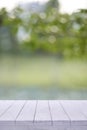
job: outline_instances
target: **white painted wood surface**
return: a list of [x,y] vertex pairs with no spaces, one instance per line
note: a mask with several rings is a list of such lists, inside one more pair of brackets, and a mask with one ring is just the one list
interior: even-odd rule
[[1,100],[0,103],[0,130],[87,130],[87,100],[48,100],[36,100],[38,101],[32,100],[11,100]]
[[37,101],[37,105],[35,115],[34,124],[36,125],[38,122],[38,125],[44,125],[42,126],[47,125],[51,125],[52,121],[51,119],[50,110],[49,106],[48,101],[44,100],[46,101]]

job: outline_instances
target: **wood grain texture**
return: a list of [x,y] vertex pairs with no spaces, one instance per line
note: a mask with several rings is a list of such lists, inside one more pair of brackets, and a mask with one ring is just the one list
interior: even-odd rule
[[87,100],[49,100],[28,100],[10,100],[12,101],[6,100],[0,100],[0,130],[87,130]]
[[48,101],[45,100],[41,101],[39,100],[37,103],[36,111],[35,115],[34,124],[38,124],[36,123],[43,125],[41,124],[46,125],[51,125],[52,122],[49,108]]
[[20,113],[23,108],[23,107],[25,103],[25,101],[14,101],[14,102],[10,108],[8,109],[6,109],[8,110],[4,112],[6,113],[2,113],[4,114],[0,116],[0,124],[3,124],[3,122],[5,126],[5,124],[10,125],[14,125],[16,120],[17,116],[19,116]]
[[20,114],[16,120],[16,124],[21,124],[19,125],[27,124],[25,125],[33,124],[35,112],[37,103],[37,101],[27,101],[25,105]]
[[52,121],[54,126],[57,125],[70,125],[70,120],[66,113],[59,102],[60,101],[55,100],[53,101],[49,101],[50,111],[51,111]]
[[[67,100],[69,101],[60,101],[62,107],[63,107],[71,121],[71,125],[87,125],[87,120],[86,116],[84,116],[83,112],[82,114],[81,103],[83,102],[79,101],[73,101],[75,100],[71,101]],[[84,106],[85,108],[85,105]]]

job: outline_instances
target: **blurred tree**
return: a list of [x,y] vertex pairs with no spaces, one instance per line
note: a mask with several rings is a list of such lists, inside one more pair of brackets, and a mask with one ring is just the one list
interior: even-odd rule
[[[12,51],[10,52],[15,52],[16,51],[17,53],[18,44],[17,43],[16,36],[19,26],[21,22],[21,19],[16,16],[13,12],[14,12],[16,11],[11,12],[11,13],[6,11],[5,7],[4,9],[3,7],[0,11],[0,34],[1,32],[0,41],[0,46],[3,46],[1,47],[0,48],[2,48],[1,51],[5,51],[4,50],[9,52]],[[17,10],[17,9],[18,8],[14,9]]]
[[21,18],[22,13],[23,13],[21,9],[18,7],[17,7],[10,12],[8,12],[4,9],[0,10],[0,28],[3,26],[8,27],[11,37],[16,37],[20,28],[21,26],[25,31],[25,35],[27,35],[27,37],[23,40],[20,41],[24,44],[19,44],[14,40],[17,38],[13,38],[12,41],[12,43],[16,42],[15,43],[13,48],[15,48],[19,45],[19,47],[26,51],[27,50],[31,52],[35,52],[47,54],[47,53],[54,54],[58,55],[58,56],[67,58],[76,57],[87,57],[87,10],[82,9],[70,15],[68,14],[63,14],[59,12],[59,4],[57,0],[49,0],[46,5],[46,11],[35,13],[29,14],[29,16],[27,20],[23,20],[23,18]]
[[77,37],[77,46],[78,50],[77,48],[80,57],[86,55],[87,53],[87,9],[80,9],[82,10],[78,10],[75,14],[74,12],[72,16],[71,16],[73,19],[74,35]]
[[[56,40],[58,28],[58,27],[56,26],[57,22],[56,16],[53,11],[51,15],[49,12],[49,8],[47,13],[47,11],[42,13],[35,14],[35,13],[31,15],[28,26],[27,26],[28,28],[27,29],[31,30],[30,33],[30,40],[24,41],[27,42],[23,45],[27,45],[28,48],[29,46],[30,50],[32,50],[40,52],[55,52],[56,48]],[[51,11],[52,7],[51,9],[50,7],[50,13]]]
[[[37,14],[32,14],[31,18],[30,19],[29,24],[27,29],[31,30],[30,32],[29,41],[27,38],[27,46],[32,49],[29,50],[35,49],[33,51],[38,50],[41,52],[49,52],[57,54],[61,56],[68,57],[74,57],[78,56],[80,57],[84,55],[86,55],[87,43],[86,33],[87,31],[87,19],[86,10],[85,12],[83,11],[82,10],[76,13],[73,13],[72,15],[64,14],[59,13],[56,9],[56,14],[55,11],[51,11],[52,7],[51,9],[50,7],[50,14],[48,9],[48,12],[45,12]],[[26,46],[26,42],[24,45]]]
[[46,6],[47,10],[52,9],[53,8],[58,10],[59,8],[59,4],[58,0],[49,0]]

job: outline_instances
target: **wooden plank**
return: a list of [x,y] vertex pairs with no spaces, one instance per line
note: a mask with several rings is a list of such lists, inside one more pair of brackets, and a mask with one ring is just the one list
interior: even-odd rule
[[[0,130],[16,130],[14,125],[0,125]],[[17,128],[17,130],[18,130],[18,129]],[[20,130],[20,129],[19,128],[19,130]]]
[[[62,126],[59,126],[55,127],[51,126],[47,126],[43,125],[44,126],[36,125],[31,126],[29,125],[20,125],[18,126],[17,127],[16,125],[15,130],[68,130],[64,128],[66,127]],[[11,130],[13,130],[12,128]],[[69,130],[70,130],[70,129],[69,128]]]
[[63,109],[59,102],[60,101],[54,100],[53,101],[49,101],[50,108],[52,119],[53,124],[54,126],[57,125],[67,125],[65,126],[70,125],[70,119],[69,118]]
[[75,125],[71,126],[72,127],[65,129],[68,130],[87,130],[87,126],[83,125],[85,126],[80,126],[82,125],[78,126]]
[[17,117],[22,109],[25,103],[25,101],[18,101],[16,100],[12,106],[0,117],[0,124],[2,124],[2,125],[4,124],[7,125],[5,124],[10,125],[13,124],[11,125],[15,124],[15,121]]
[[45,100],[41,101],[39,100],[37,104],[36,115],[35,113],[34,125],[35,123],[38,124],[36,123],[43,125],[41,124],[46,125],[51,125],[52,122],[50,113],[49,108],[48,101]]
[[82,101],[84,100],[80,101],[81,106],[80,107],[81,111],[87,119],[87,101],[86,100]]
[[17,127],[11,126],[0,126],[0,130],[87,130],[87,126],[74,126],[67,128],[63,128],[62,126],[52,127],[53,126],[49,127],[50,126],[44,127],[38,127],[40,126],[36,127],[38,126],[31,127],[33,126],[26,126],[28,125],[24,126],[20,125],[21,126],[15,126]]
[[13,100],[7,101],[9,100],[0,100],[0,116],[4,114],[6,110],[10,108],[13,102]]
[[74,101],[76,100],[72,101],[74,100],[70,101],[68,100],[66,101],[60,101],[61,105],[64,109],[68,115],[71,121],[71,125],[87,125],[87,119],[81,112],[80,107],[80,103],[79,105],[80,101]]
[[19,125],[20,124],[21,125],[25,125],[23,124],[28,125],[29,125],[33,123],[35,112],[37,101],[27,101],[27,102],[22,110],[20,114],[16,120],[16,124]]
[[71,101],[66,100],[62,101],[53,100],[47,101],[48,100],[36,101],[32,100],[28,101],[21,101],[15,100],[17,101],[0,101],[0,114],[1,112],[0,121],[0,130],[87,130],[87,101],[80,101],[82,100],[77,101],[69,100]]

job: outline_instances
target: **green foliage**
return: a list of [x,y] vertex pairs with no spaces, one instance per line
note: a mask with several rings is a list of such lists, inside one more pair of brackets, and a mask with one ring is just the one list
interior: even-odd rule
[[[22,23],[22,21],[20,17],[18,16],[20,15],[21,11],[20,8],[16,7],[12,12],[6,12],[8,11],[4,8],[3,7],[0,11],[0,25],[3,26],[7,26],[11,28],[11,33],[12,31],[13,35],[16,35],[17,31],[18,31],[19,27]],[[19,12],[20,10],[20,13]]]
[[52,9],[53,8],[58,10],[59,8],[59,4],[58,0],[49,0],[46,6],[47,11]]
[[70,15],[68,14],[61,14],[59,11],[59,4],[57,0],[49,0],[46,6],[46,10],[42,12],[36,13],[31,13],[31,15],[26,19],[28,20],[23,20],[21,17],[23,10],[18,7],[16,7],[13,11],[8,13],[4,8],[0,10],[0,26],[7,26],[11,27],[12,34],[16,36],[21,26],[25,31],[27,35],[28,35],[26,39],[20,41],[23,43],[18,46],[26,51],[27,50],[31,52],[49,53],[58,55],[66,58],[77,57],[77,58],[82,57],[87,57],[87,10],[85,9],[78,10],[78,11]]
[[[32,14],[30,18],[29,25],[29,29],[31,29],[30,39],[27,43],[29,46],[30,48],[31,44],[35,47],[35,51],[37,51],[39,50],[43,52],[44,50],[44,53],[49,52],[55,54],[57,54],[64,57],[68,58],[75,57],[79,58],[84,57],[86,57],[87,53],[87,36],[86,38],[87,32],[87,15],[86,11],[79,10],[78,12],[71,14],[73,15],[63,14],[59,13],[58,10],[54,10],[53,8],[50,8],[50,13],[48,10],[48,12]],[[26,46],[26,42],[24,45]]]

